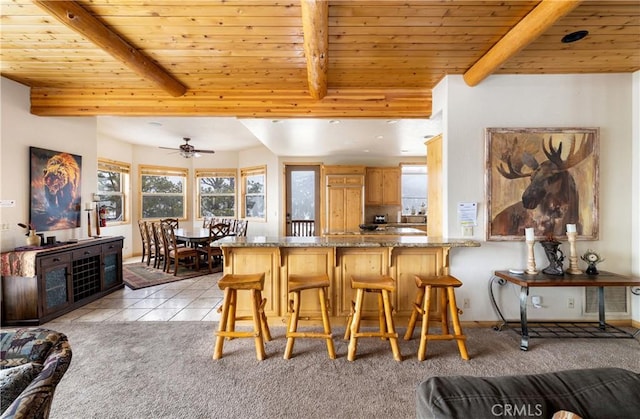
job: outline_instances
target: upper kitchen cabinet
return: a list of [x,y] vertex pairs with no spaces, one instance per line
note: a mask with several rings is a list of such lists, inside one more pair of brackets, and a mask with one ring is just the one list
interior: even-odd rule
[[365,205],[401,205],[401,190],[400,186],[401,172],[400,167],[368,167],[366,169],[365,192],[366,194]]

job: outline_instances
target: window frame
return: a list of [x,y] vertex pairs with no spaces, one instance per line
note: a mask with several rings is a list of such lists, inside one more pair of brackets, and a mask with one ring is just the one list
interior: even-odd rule
[[[138,180],[139,184],[138,191],[138,216],[140,220],[153,220],[170,217],[173,218],[176,216],[170,215],[166,215],[158,217],[143,217],[143,196],[181,196],[183,200],[183,212],[182,216],[177,217],[180,221],[184,221],[188,220],[189,208],[188,194],[189,186],[189,169],[187,168],[163,166],[145,165],[138,165]],[[174,193],[170,194],[144,193],[142,189],[142,180],[143,176],[158,176],[173,177],[177,176],[183,178],[184,182],[181,194]]]
[[[122,220],[116,221],[106,221],[106,227],[110,226],[125,225],[131,223],[130,210],[131,212],[130,206],[131,164],[129,163],[103,158],[98,158],[97,162],[96,181],[96,192],[93,196],[94,201],[96,201],[98,205],[101,201],[100,197],[107,196],[122,196]],[[120,173],[121,179],[120,178],[121,191],[117,192],[100,192],[98,186],[98,172],[102,172],[115,172]]]
[[[267,168],[266,164],[261,166],[258,166],[242,168],[240,170],[241,187],[240,198],[240,218],[257,221],[267,221]],[[263,196],[264,206],[264,217],[248,217],[246,213],[246,202],[247,196]],[[264,179],[264,189],[262,193],[258,194],[248,194],[246,182],[249,176],[256,176],[258,175],[262,175]]]
[[[196,169],[195,172],[196,220],[203,220],[205,216],[202,213],[201,202],[201,198],[203,195],[200,188],[200,178],[207,178],[223,177],[227,178],[232,177],[234,180],[234,190],[232,194],[230,193],[225,194],[221,193],[208,193],[203,196],[233,196],[234,198],[233,214],[230,218],[237,218],[238,214],[238,176],[237,169]],[[213,214],[214,217],[223,217],[219,215]],[[224,216],[227,218],[230,216]]]
[[[405,199],[403,184],[403,177],[406,175],[413,175],[410,173],[404,173],[404,167],[417,167],[424,168],[425,172],[423,173],[418,173],[412,174],[418,176],[425,176],[425,192],[424,203],[428,209],[428,174],[426,164],[422,163],[400,163],[400,203],[401,207],[402,215],[412,215],[409,207],[409,211],[405,211],[404,204],[404,197]],[[408,199],[416,199],[419,197],[411,197]],[[420,207],[416,207],[416,215]],[[422,215],[426,215],[426,213]]]

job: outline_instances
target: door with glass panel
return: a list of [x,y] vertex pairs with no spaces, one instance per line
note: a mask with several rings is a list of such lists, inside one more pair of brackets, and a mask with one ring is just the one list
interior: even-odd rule
[[286,208],[285,212],[286,232],[286,236],[312,236],[319,235],[320,203],[320,165],[285,165],[286,187]]

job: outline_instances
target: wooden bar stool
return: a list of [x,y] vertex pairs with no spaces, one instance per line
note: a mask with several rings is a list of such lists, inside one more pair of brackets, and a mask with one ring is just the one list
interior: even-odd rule
[[[239,338],[255,338],[256,355],[258,360],[263,360],[265,357],[264,343],[263,338],[270,342],[271,337],[264,309],[267,300],[262,298],[262,292],[264,284],[265,274],[261,273],[259,274],[229,274],[225,275],[219,280],[218,285],[224,292],[224,297],[221,317],[218,330],[215,333],[216,339],[213,359],[220,359],[222,356],[224,339],[236,337]],[[252,316],[236,316],[237,294],[237,290],[247,290],[251,292]],[[247,320],[253,318],[254,332],[245,332],[235,331],[235,324],[236,320]]]
[[[449,275],[437,276],[425,276],[415,275],[415,282],[418,289],[417,295],[407,329],[404,338],[406,340],[410,340],[412,336],[419,313],[422,317],[422,324],[419,348],[418,351],[418,360],[423,361],[426,357],[426,347],[428,340],[456,340],[461,356],[465,361],[469,359],[465,341],[466,337],[463,333],[461,327],[458,314],[459,311],[456,305],[454,288],[460,287],[463,284],[458,279]],[[431,298],[431,292],[432,288],[440,288],[441,307],[440,305],[442,334],[429,334],[429,317]],[[454,334],[449,333],[447,309],[449,309],[453,325]]]
[[[326,297],[326,291],[330,284],[329,279],[327,275],[322,274],[320,275],[289,275],[288,280],[288,292],[293,295],[293,299],[289,303],[289,320],[286,334],[287,342],[284,359],[290,359],[295,341],[295,338],[321,338],[326,340],[328,354],[330,359],[336,359],[335,351],[332,336],[328,310],[328,301]],[[301,290],[317,289],[319,300],[323,326],[323,332],[298,332],[297,328],[300,315]]]
[[[395,283],[392,277],[381,275],[368,275],[366,276],[351,276],[351,288],[356,290],[356,299],[353,314],[347,324],[348,330],[345,334],[345,338],[349,337],[348,356],[348,361],[354,361],[357,348],[357,339],[361,337],[380,337],[384,339],[389,339],[395,361],[402,361],[402,357],[398,346],[397,337],[393,320],[390,293],[395,291]],[[380,325],[380,330],[377,332],[360,332],[360,322],[363,317],[362,312],[364,296],[364,292],[373,292],[378,293],[378,310]]]

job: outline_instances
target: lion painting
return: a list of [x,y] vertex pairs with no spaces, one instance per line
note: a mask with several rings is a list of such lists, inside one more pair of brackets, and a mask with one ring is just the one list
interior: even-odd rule
[[71,210],[77,197],[80,181],[80,169],[74,158],[70,154],[64,153],[60,153],[50,158],[47,163],[43,171],[45,194],[46,199],[51,210],[58,213],[65,212]]
[[47,231],[80,227],[81,177],[81,157],[68,153],[47,150],[31,147],[31,217],[30,222],[34,224],[38,231]]

